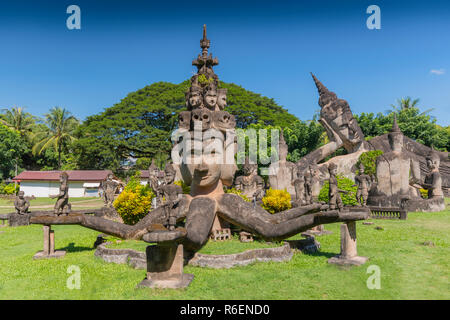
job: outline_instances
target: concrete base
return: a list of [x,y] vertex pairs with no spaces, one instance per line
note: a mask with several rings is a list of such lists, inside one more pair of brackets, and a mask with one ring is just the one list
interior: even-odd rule
[[47,254],[43,251],[40,251],[36,253],[33,257],[33,260],[41,259],[45,259],[56,258],[64,257],[66,253],[66,251],[60,250],[56,251],[52,252],[54,253]]
[[328,260],[328,263],[345,266],[357,265],[356,266],[364,264],[368,261],[367,257],[356,256],[352,257],[345,257],[340,255],[336,255],[338,256],[333,257]]
[[192,281],[195,275],[183,273],[180,277],[160,279],[155,278],[149,279],[145,279],[138,284],[138,288],[146,287],[153,288],[176,289],[184,288],[188,286]]

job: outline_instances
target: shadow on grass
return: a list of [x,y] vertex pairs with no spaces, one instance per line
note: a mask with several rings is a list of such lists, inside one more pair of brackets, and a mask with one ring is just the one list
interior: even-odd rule
[[335,256],[339,254],[339,253],[328,252],[318,251],[316,252],[303,252],[303,254],[311,256],[319,257],[323,257],[330,258]]
[[75,252],[90,251],[95,250],[94,248],[90,247],[77,247],[76,248],[75,243],[71,243],[66,247],[57,249],[59,250],[63,250],[67,252]]

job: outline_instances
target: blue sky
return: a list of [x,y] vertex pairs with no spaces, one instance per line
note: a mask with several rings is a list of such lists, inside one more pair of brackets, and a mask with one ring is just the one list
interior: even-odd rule
[[[0,4],[0,108],[15,106],[27,106],[27,111],[40,116],[56,105],[64,106],[81,119],[100,112],[118,102],[130,92],[157,81],[180,82],[189,78],[195,69],[191,63],[200,51],[199,44],[203,23],[207,24],[212,54],[220,59],[215,70],[221,80],[238,84],[245,88],[275,99],[278,103],[303,120],[311,119],[318,108],[318,94],[308,72],[313,72],[329,88],[348,101],[354,113],[369,112],[384,112],[397,98],[408,96],[421,99],[422,109],[433,108],[432,114],[440,125],[450,125],[450,3],[446,1],[302,1],[233,1],[134,1],[81,1],[19,1]],[[66,25],[66,7],[76,3],[81,9],[81,30],[67,30]],[[366,26],[366,7],[376,3],[381,9],[381,30],[369,30]]]

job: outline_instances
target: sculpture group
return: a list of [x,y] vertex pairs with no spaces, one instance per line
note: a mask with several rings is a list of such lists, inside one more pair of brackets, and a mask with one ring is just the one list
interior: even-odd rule
[[[237,167],[234,161],[236,150],[234,135],[236,122],[234,116],[224,110],[227,104],[227,90],[219,87],[219,80],[213,69],[220,62],[208,52],[210,45],[204,26],[203,37],[200,41],[201,53],[192,63],[198,71],[190,80],[190,86],[185,95],[187,110],[180,112],[174,151],[180,153],[189,149],[187,157],[181,155],[182,162],[176,164],[168,163],[162,173],[153,162],[149,169],[148,185],[153,189],[155,196],[151,212],[135,225],[128,225],[104,218],[71,211],[68,201],[68,190],[67,175],[61,174],[61,185],[53,214],[27,214],[29,223],[47,226],[55,224],[76,224],[125,239],[136,239],[158,244],[147,248],[147,278],[142,282],[141,286],[177,288],[187,286],[194,276],[183,274],[183,261],[188,260],[207,243],[213,230],[221,230],[232,224],[244,231],[269,241],[279,241],[324,224],[342,222],[341,233],[341,253],[329,261],[338,264],[363,264],[367,258],[357,256],[356,243],[356,221],[367,219],[370,214],[370,206],[426,209],[441,209],[443,201],[442,185],[448,185],[448,177],[443,179],[439,170],[442,166],[441,160],[445,155],[412,142],[402,135],[395,119],[392,131],[385,137],[365,141],[364,136],[346,101],[339,98],[312,75],[319,92],[320,120],[328,135],[330,143],[310,153],[295,164],[287,161],[288,147],[281,133],[279,144],[279,160],[270,166],[267,186],[262,177],[258,175],[258,167],[247,158],[243,167],[243,175],[235,177]],[[284,189],[292,195],[293,208],[272,215],[259,205],[267,187],[274,189]],[[354,168],[360,155],[367,150],[381,150],[385,152],[377,160],[377,170],[375,179],[364,173],[364,167]],[[359,206],[353,207],[345,206],[340,195],[348,191],[340,189],[338,175],[347,175],[355,178],[356,196]],[[106,207],[112,208],[115,194],[118,184],[111,174],[102,184]],[[30,207],[20,192],[15,204],[17,214],[25,214]],[[319,191],[325,181],[329,182],[328,203],[318,202]],[[320,162],[343,146],[350,154],[321,163]],[[174,182],[178,170],[185,184],[190,186],[190,194],[183,194],[182,188]],[[251,201],[246,201],[238,195],[224,192],[225,187],[234,187]],[[428,199],[419,198],[419,187],[428,189]],[[224,154],[231,154],[233,161],[223,162]],[[423,157],[426,161],[427,167],[420,166]],[[51,238],[51,230],[47,229],[46,236]],[[449,168],[447,159],[444,164],[445,171]],[[425,158],[424,150],[429,150]]]

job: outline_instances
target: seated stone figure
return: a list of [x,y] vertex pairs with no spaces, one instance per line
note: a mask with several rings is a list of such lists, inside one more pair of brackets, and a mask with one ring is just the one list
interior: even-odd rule
[[30,206],[30,202],[26,199],[24,197],[24,193],[23,191],[19,191],[14,203],[15,209],[17,214],[21,214],[22,215],[28,213],[28,210]]
[[279,161],[272,163],[269,167],[269,184],[272,189],[282,190],[286,189],[286,191],[290,193],[292,198],[296,197],[296,192],[293,183],[297,176],[297,168],[295,164],[291,162],[287,161],[288,147],[284,139],[283,131],[281,131],[279,141]]
[[403,135],[399,128],[395,116],[393,126],[389,136],[389,141],[393,151],[380,155],[376,161],[377,165],[376,174],[377,183],[373,185],[370,191],[367,203],[372,206],[385,207],[401,207],[406,209],[405,204],[407,200],[420,199],[417,189],[412,186],[419,181],[420,173],[419,164],[409,157],[407,153],[403,151]]
[[244,172],[244,176],[240,176],[236,178],[234,185],[236,189],[241,191],[243,195],[244,195],[252,201],[256,201],[261,200],[264,196],[264,180],[257,173],[258,168],[257,164],[250,164],[247,156],[243,168]]
[[439,171],[440,159],[439,154],[432,149],[430,153],[426,158],[427,162],[427,167],[429,171],[425,177],[422,183],[420,183],[421,187],[428,190],[428,199],[412,199],[407,201],[406,204],[409,211],[422,211],[427,212],[440,211],[445,210],[445,205],[444,196],[442,188],[442,179],[441,175]]

